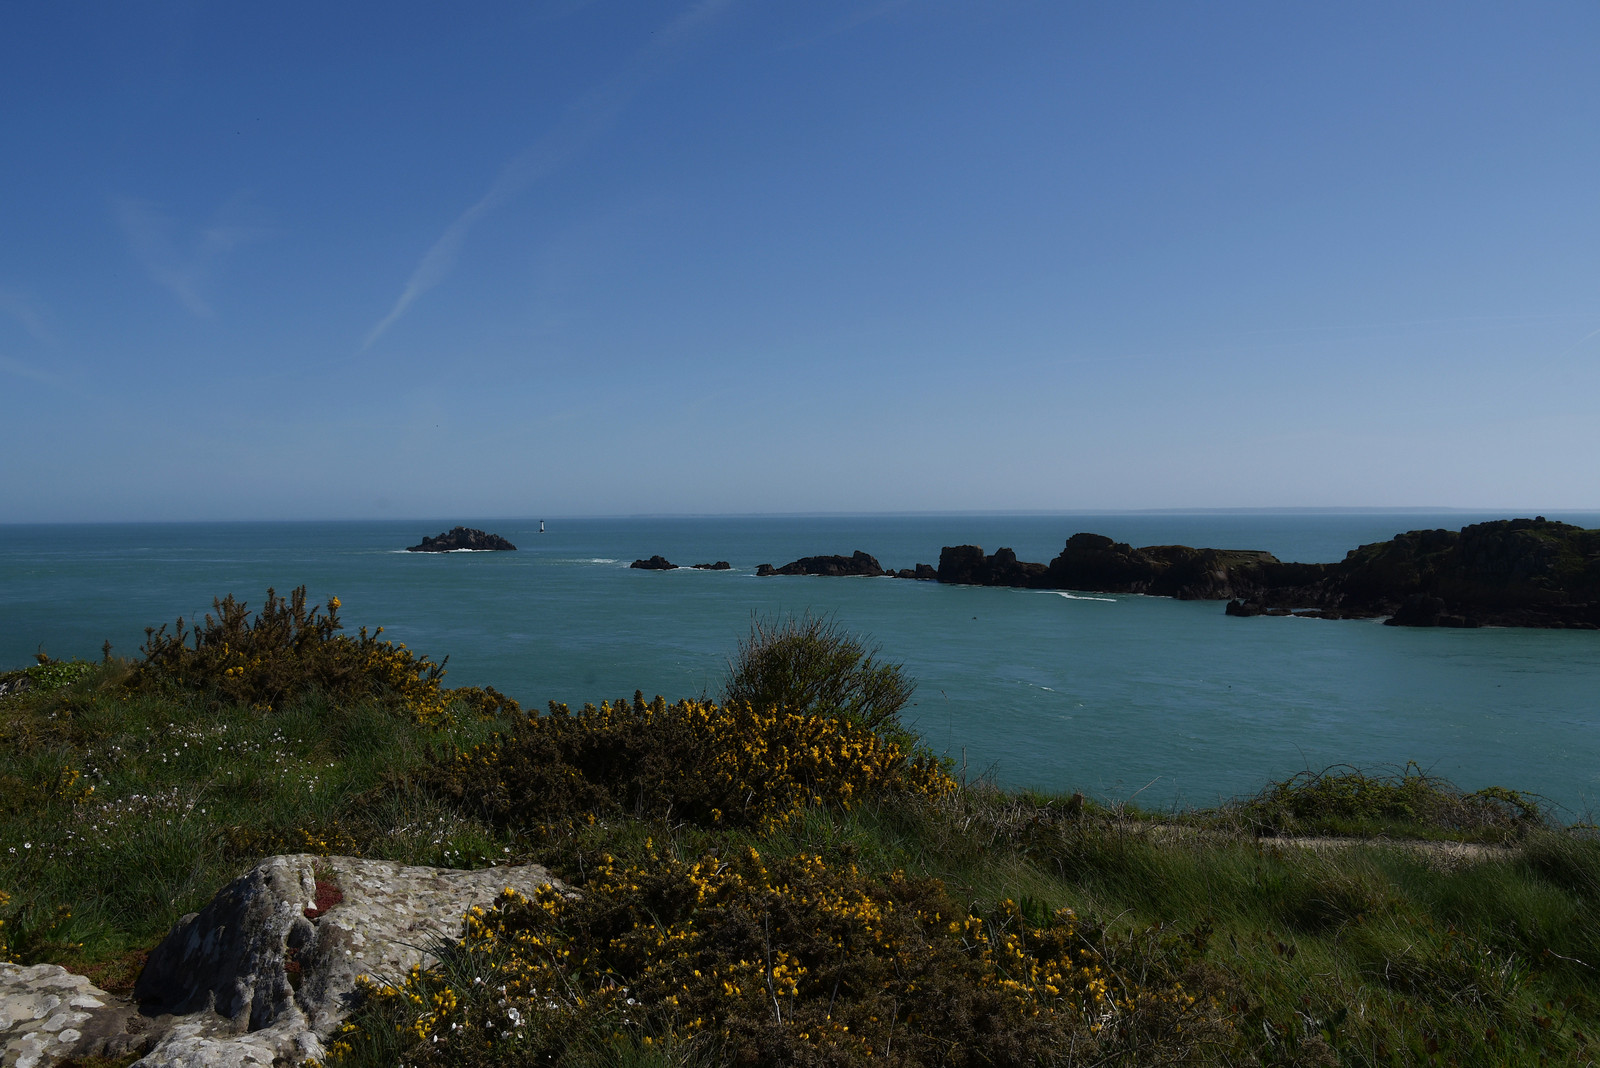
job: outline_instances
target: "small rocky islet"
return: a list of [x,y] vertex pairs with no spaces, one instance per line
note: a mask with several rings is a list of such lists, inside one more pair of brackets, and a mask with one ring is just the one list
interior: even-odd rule
[[[636,559],[629,565],[631,569],[650,570],[674,570],[681,569],[681,565],[674,564],[659,555],[654,555],[647,559]],[[726,561],[717,561],[713,563],[705,563],[690,565],[688,569],[701,570],[731,570],[731,564]]]
[[458,526],[435,537],[424,536],[418,545],[407,547],[406,552],[499,551],[515,551],[517,547],[506,539],[496,534],[491,534],[479,529]]
[[[937,565],[888,571],[870,554],[806,556],[780,567],[758,565],[756,576],[896,577],[956,584],[1160,596],[1186,600],[1222,600],[1229,616],[1297,616],[1330,619],[1384,619],[1387,625],[1426,627],[1506,626],[1600,630],[1600,532],[1538,516],[1472,524],[1459,530],[1414,530],[1385,541],[1360,546],[1335,563],[1287,563],[1264,551],[1161,545],[1138,547],[1085,531],[1071,536],[1058,556],[1048,563],[1022,561],[1007,547],[988,555],[978,545],[944,546]],[[673,567],[659,556],[630,565],[644,570]]]

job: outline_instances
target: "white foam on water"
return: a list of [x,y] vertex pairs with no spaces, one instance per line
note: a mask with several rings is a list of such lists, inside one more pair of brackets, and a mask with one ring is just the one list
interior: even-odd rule
[[494,552],[503,550],[479,550],[465,549],[412,551],[408,549],[400,549],[396,550],[387,550],[383,552],[396,553],[418,557],[425,557],[456,553],[489,552]]
[[1098,597],[1077,595],[1063,591],[1055,591],[1057,595],[1067,599],[1085,601],[1093,601],[1111,603],[1116,603],[1116,599],[1107,597]]

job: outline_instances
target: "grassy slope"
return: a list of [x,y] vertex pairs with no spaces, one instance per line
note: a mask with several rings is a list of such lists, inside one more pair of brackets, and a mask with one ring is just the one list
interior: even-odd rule
[[[21,960],[62,962],[111,987],[128,987],[140,957],[173,922],[262,855],[287,851],[350,853],[414,863],[468,867],[537,859],[579,884],[606,854],[645,864],[660,854],[686,859],[754,844],[767,858],[807,853],[876,873],[900,870],[934,876],[981,911],[1009,898],[1034,917],[1064,906],[1124,939],[1106,963],[1131,976],[1155,958],[1162,935],[1181,936],[1210,976],[1218,1013],[1231,1027],[1187,1051],[1195,1060],[1219,1063],[1584,1063],[1600,1021],[1600,848],[1592,837],[1520,820],[1454,825],[1414,813],[1398,822],[1369,814],[1358,826],[1372,836],[1334,853],[1305,850],[1251,833],[1263,820],[1261,808],[1169,816],[1158,826],[1136,813],[1102,811],[1065,799],[969,788],[942,799],[886,797],[852,807],[812,806],[775,831],[720,829],[688,822],[617,815],[534,833],[497,827],[422,785],[430,751],[456,751],[482,740],[503,723],[462,714],[451,727],[425,727],[375,702],[285,701],[272,712],[178,693],[143,695],[127,691],[128,665],[112,662],[59,689],[0,699],[0,890],[8,894],[0,937]],[[1380,837],[1421,830],[1438,837],[1511,839],[1514,848],[1476,863],[1451,865]],[[1294,831],[1350,830],[1349,812],[1331,808],[1324,824],[1313,810],[1298,815]],[[384,1063],[394,1050],[357,1041],[350,1062]],[[463,1050],[441,1063],[495,1063],[481,1051]],[[601,1060],[628,1059],[601,1042],[590,1052]],[[662,1061],[635,1041],[627,1056]]]

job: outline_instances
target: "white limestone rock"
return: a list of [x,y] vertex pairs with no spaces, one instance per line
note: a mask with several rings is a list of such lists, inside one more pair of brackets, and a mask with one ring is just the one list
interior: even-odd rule
[[[506,886],[525,893],[554,882],[545,868],[533,865],[466,871],[406,866],[388,862],[301,854],[269,858],[223,889],[200,913],[184,916],[150,957],[134,993],[144,1013],[157,1015],[166,1026],[139,1068],[269,1065],[280,1059],[293,1063],[322,1055],[322,1042],[351,1011],[360,977],[382,984],[400,984],[414,964],[433,965],[432,951],[461,937],[464,914],[474,905],[489,905]],[[318,883],[337,889],[343,898],[313,918],[305,914],[316,905]],[[298,985],[291,983],[290,968],[298,972]]]

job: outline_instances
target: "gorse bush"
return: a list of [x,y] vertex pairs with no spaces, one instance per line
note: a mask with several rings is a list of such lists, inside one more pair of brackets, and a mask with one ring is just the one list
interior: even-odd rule
[[809,804],[848,805],[895,791],[937,795],[955,788],[935,759],[910,753],[859,724],[821,715],[684,700],[669,706],[660,696],[648,704],[638,692],[633,699],[585,706],[578,713],[553,702],[547,715],[530,717],[472,750],[439,760],[427,780],[433,789],[501,827],[527,827],[599,814],[671,817],[713,826],[765,829],[780,824]]
[[137,665],[130,685],[151,692],[173,687],[206,693],[215,704],[240,704],[270,710],[284,701],[316,694],[338,701],[378,700],[425,723],[447,721],[449,704],[460,697],[482,714],[515,709],[515,703],[491,690],[445,691],[440,683],[445,667],[392,642],[380,640],[381,627],[369,635],[364,626],[355,637],[340,633],[339,600],[331,597],[324,608],[307,605],[304,585],[283,600],[270,588],[261,612],[252,620],[247,605],[230,595],[214,602],[216,615],[207,614],[203,623],[188,627],[180,616],[171,634],[165,626],[147,629],[143,661]]
[[758,709],[780,709],[811,716],[841,718],[909,747],[916,738],[901,726],[898,715],[914,695],[915,685],[898,664],[878,661],[878,650],[839,629],[833,621],[808,615],[776,622],[754,620],[749,637],[742,641],[729,664],[721,701],[728,706],[747,704]]
[[1134,1053],[1169,1064],[1189,1059],[1226,1032],[1214,997],[1184,987],[1208,982],[1196,965],[1204,940],[1168,940],[1137,981],[1112,969],[1119,941],[1065,909],[1032,921],[1010,900],[984,914],[956,904],[938,880],[894,874],[876,878],[804,853],[770,861],[748,846],[726,857],[712,853],[688,861],[654,854],[632,865],[607,857],[575,896],[544,887],[530,899],[508,890],[491,909],[474,908],[452,963],[432,971],[415,970],[401,988],[380,988],[343,1037],[346,1054],[398,1035],[403,1064],[464,1064],[482,1057],[506,1064],[517,1058],[563,1061],[571,1036],[610,1030],[637,1046],[714,1049],[722,1063],[772,1065],[1038,1065]]

